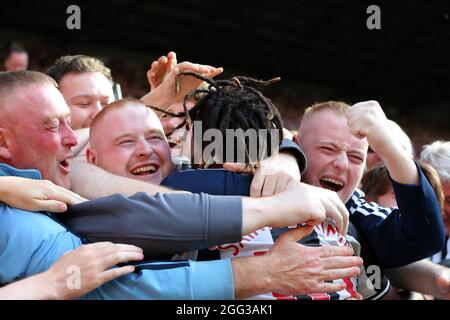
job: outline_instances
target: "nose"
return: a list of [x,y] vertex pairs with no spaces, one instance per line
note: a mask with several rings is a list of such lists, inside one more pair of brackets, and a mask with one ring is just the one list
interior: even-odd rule
[[150,143],[145,139],[139,139],[137,143],[135,155],[138,157],[149,157],[151,154],[153,150],[153,149]]
[[346,152],[343,151],[339,153],[338,154],[336,158],[333,162],[333,167],[337,169],[341,172],[345,171],[349,169],[349,165],[348,158]]
[[89,118],[92,120],[99,112],[102,108],[100,101],[98,101],[92,105],[90,109],[90,113]]
[[76,135],[69,125],[67,124],[69,123],[65,123],[63,133],[62,132],[63,135],[61,140],[64,147],[70,148],[75,146],[78,144],[78,140]]

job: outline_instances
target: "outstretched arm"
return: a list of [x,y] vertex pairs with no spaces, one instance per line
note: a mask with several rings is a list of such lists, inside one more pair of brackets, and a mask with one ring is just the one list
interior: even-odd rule
[[[49,270],[39,274],[11,284],[5,287],[0,289],[0,300],[12,299],[17,300],[46,300],[55,299],[60,300],[75,299],[80,297],[95,289],[105,283],[114,279],[133,272],[135,268],[131,265],[113,268],[117,264],[130,261],[141,260],[143,257],[142,250],[134,246],[109,243],[108,242],[99,243],[84,245],[66,254],[60,258],[53,264]],[[68,280],[71,275],[70,270],[75,266],[79,268],[79,286],[68,287]]]
[[439,265],[427,260],[422,260],[417,262],[410,264],[400,268],[390,269],[383,270],[384,271],[394,286],[405,289],[426,294],[429,294],[441,299],[450,300],[450,268]]
[[37,180],[24,178],[13,176],[2,176],[0,179],[0,200],[12,207],[32,211],[39,211],[62,212],[67,211],[67,205],[71,205],[80,203],[87,200],[77,194],[54,184],[50,181],[46,180]]

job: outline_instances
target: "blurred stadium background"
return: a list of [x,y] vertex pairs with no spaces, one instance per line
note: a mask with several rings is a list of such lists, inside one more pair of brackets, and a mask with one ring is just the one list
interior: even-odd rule
[[[378,100],[389,116],[400,124],[413,140],[418,153],[422,144],[438,139],[450,140],[450,58],[450,35],[449,0],[375,1],[324,0],[274,1],[177,0],[65,1],[53,1],[3,0],[0,6],[0,53],[5,53],[13,41],[19,41],[30,53],[30,69],[44,71],[61,55],[82,53],[95,56],[103,60],[112,70],[115,80],[121,84],[124,96],[142,96],[148,89],[145,73],[153,60],[171,50],[177,52],[178,59],[225,67],[224,77],[236,75],[248,75],[265,79],[280,76],[283,81],[264,90],[280,109],[287,127],[295,130],[302,110],[313,102],[334,99],[351,103],[372,99]],[[367,30],[367,6],[375,4],[381,7],[381,30]],[[74,3],[81,8],[81,30],[68,30],[66,8]]]

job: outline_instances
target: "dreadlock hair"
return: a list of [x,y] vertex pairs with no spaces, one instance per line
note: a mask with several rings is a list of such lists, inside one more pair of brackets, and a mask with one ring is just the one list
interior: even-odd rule
[[[234,136],[228,138],[233,140],[227,142],[227,129],[241,129],[245,132],[250,129],[255,130],[257,138],[256,159],[252,159],[250,154],[249,137],[244,135],[245,159],[245,164],[253,164],[273,154],[279,146],[283,137],[283,123],[279,112],[270,100],[254,87],[258,85],[269,85],[281,79],[277,78],[267,81],[257,80],[252,78],[240,76],[234,77],[228,80],[213,80],[191,72],[184,72],[177,76],[192,76],[204,81],[207,85],[202,87],[187,94],[183,102],[184,112],[176,114],[168,112],[165,113],[172,116],[185,116],[185,121],[190,128],[195,121],[201,121],[202,127],[202,138],[208,129],[219,129],[223,138],[222,151],[221,155],[214,154],[214,159],[203,159],[207,166],[213,162],[220,165],[224,159],[228,162],[236,162],[238,153],[238,144]],[[234,157],[227,158],[226,150],[228,145],[233,146],[234,150]],[[190,111],[185,104],[191,100],[197,101],[195,105]],[[202,151],[210,143],[202,140]],[[279,145],[273,146],[271,141],[277,141]],[[263,131],[268,135],[262,135]]]

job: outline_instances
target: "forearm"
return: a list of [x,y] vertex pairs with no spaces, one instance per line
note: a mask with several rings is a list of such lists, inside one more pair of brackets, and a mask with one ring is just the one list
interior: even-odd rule
[[94,165],[80,161],[71,161],[71,168],[70,177],[72,185],[71,190],[88,199],[94,199],[107,196],[118,193],[130,196],[138,192],[145,192],[151,195],[158,193],[184,193],[186,192],[173,190],[149,183],[114,175]]
[[49,300],[58,299],[58,295],[55,288],[51,284],[47,276],[46,272],[15,282],[4,287],[0,289],[0,300]]
[[263,227],[269,226],[272,224],[270,210],[271,205],[270,203],[271,201],[266,198],[258,198],[242,197],[243,221],[243,234],[247,234],[251,232],[259,229]]
[[392,179],[398,183],[402,184],[417,185],[420,181],[418,171],[416,167],[415,163],[411,157],[401,145],[395,145],[391,151],[385,154],[379,153],[380,157],[385,164]]
[[269,277],[265,275],[267,266],[261,257],[244,257],[231,260],[231,264],[233,272],[234,282],[235,297],[237,300],[251,297],[263,293],[271,291],[269,283]]
[[430,261],[425,259],[400,268],[390,269],[383,270],[394,286],[412,291],[428,294],[438,297],[440,294],[435,284],[435,279],[439,273],[446,269],[445,267],[435,264]]
[[[236,196],[232,197],[212,196],[204,194],[158,194],[152,197],[145,193],[139,193],[128,198],[118,194],[70,206],[68,212],[55,216],[72,230],[92,242],[110,241],[116,243],[131,244],[142,248],[146,259],[163,259],[170,255],[182,252],[200,249],[240,241],[242,237],[242,203],[241,198]],[[223,212],[226,207],[227,213]]]

